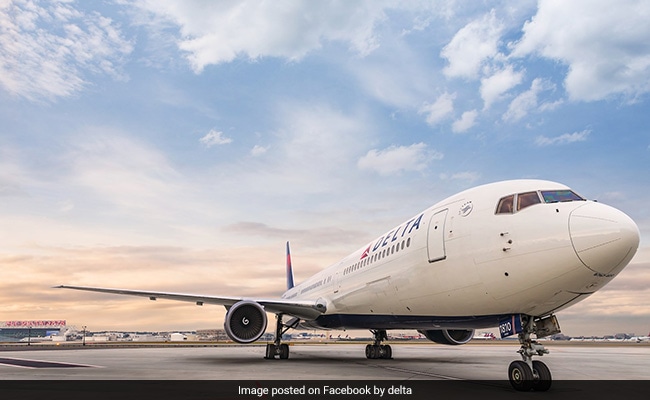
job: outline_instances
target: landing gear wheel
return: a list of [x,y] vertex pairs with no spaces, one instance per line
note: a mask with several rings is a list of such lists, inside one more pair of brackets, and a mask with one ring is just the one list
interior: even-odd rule
[[372,345],[368,344],[365,349],[365,354],[367,359],[371,359],[375,358],[373,356],[374,352],[373,347]]
[[392,359],[392,349],[390,345],[368,344],[365,349],[366,358],[371,359]]
[[392,349],[390,345],[383,345],[381,346],[382,352],[381,350],[382,356],[381,358],[386,359],[391,359],[392,357]]
[[282,359],[288,359],[289,357],[289,348],[288,344],[281,344],[279,348],[279,358]]
[[548,367],[543,362],[535,360],[536,361],[532,361],[533,367],[533,371],[534,377],[532,385],[532,389],[535,391],[547,391],[551,387],[552,381],[551,373]]
[[371,348],[371,353],[372,359],[377,359],[381,358],[381,353],[380,346],[376,345],[372,345]]
[[276,349],[274,344],[267,344],[266,346],[265,359],[275,359]]
[[518,391],[528,391],[532,388],[533,384],[533,373],[529,366],[525,362],[521,361],[514,361],[510,364],[508,372],[509,380],[513,388]]
[[384,341],[388,339],[386,332],[386,330],[371,330],[374,337],[374,343],[366,345],[365,352],[366,358],[371,359],[392,359],[392,350],[390,345],[381,345],[382,341]]

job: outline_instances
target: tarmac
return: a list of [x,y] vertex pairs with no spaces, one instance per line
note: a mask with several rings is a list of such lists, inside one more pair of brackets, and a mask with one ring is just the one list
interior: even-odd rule
[[340,399],[386,399],[479,398],[483,400],[519,400],[523,396],[552,396],[553,400],[584,398],[650,398],[650,344],[546,343],[551,354],[540,357],[550,368],[554,380],[549,392],[525,394],[512,389],[507,378],[508,365],[519,358],[517,341],[474,342],[461,346],[447,346],[430,343],[392,343],[393,359],[370,360],[365,358],[365,343],[331,344],[292,344],[289,360],[264,360],[264,345],[185,344],[113,345],[92,344],[32,345],[0,345],[0,393],[6,398],[64,400],[198,399],[251,399],[294,400],[331,398]]
[[[368,360],[364,354],[365,343],[335,344],[291,344],[289,360],[265,360],[263,345],[217,345],[195,344],[112,347],[96,344],[84,346],[0,346],[0,379],[9,380],[292,380],[487,380],[507,381],[507,370],[511,361],[520,359],[517,342],[507,343],[495,343],[474,342],[461,346],[451,346],[423,343],[392,343],[393,360]],[[608,345],[604,343],[557,344],[544,342],[551,354],[534,358],[546,362],[555,380],[650,380],[650,344]]]

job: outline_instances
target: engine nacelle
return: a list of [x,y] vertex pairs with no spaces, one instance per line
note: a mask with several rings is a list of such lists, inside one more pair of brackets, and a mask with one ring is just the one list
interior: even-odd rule
[[231,306],[226,315],[224,325],[225,330],[228,336],[237,343],[250,343],[259,339],[265,332],[267,325],[267,317],[264,308],[259,304],[253,301],[243,300]]
[[465,344],[471,340],[474,334],[474,330],[469,330],[456,329],[452,330],[434,330],[418,331],[421,333],[428,339],[432,341],[440,344],[453,345],[460,345]]

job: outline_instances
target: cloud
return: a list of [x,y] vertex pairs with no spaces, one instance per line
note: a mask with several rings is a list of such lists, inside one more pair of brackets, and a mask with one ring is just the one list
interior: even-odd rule
[[[251,209],[265,223],[280,223],[283,215],[296,217],[297,212],[307,209],[312,211],[325,205],[351,201],[353,196],[347,196],[359,183],[360,175],[356,167],[357,160],[368,148],[368,141],[374,131],[371,121],[361,112],[344,112],[324,103],[280,102],[271,113],[277,120],[265,135],[265,156],[241,157],[239,161],[225,160],[215,160],[212,169],[206,174],[201,174],[204,184],[203,193],[218,199],[220,214],[228,214],[231,220],[248,220]],[[233,148],[233,151],[241,151],[250,155],[250,149]],[[246,198],[246,207],[241,207],[241,198]],[[272,213],[266,211],[274,209],[279,211]],[[255,153],[261,154],[261,147]]]
[[480,18],[469,23],[457,32],[448,44],[441,51],[441,57],[447,59],[448,65],[443,69],[443,73],[448,77],[456,77],[474,79],[478,77],[479,72],[485,61],[499,56],[498,48],[501,35],[504,29],[503,24],[497,19],[495,10],[492,10]]
[[463,113],[460,119],[456,121],[452,125],[452,129],[454,133],[461,133],[465,132],[475,125],[478,114],[477,110],[470,110],[472,111],[467,111]]
[[419,108],[419,114],[423,114],[426,115],[426,121],[429,125],[434,126],[441,122],[452,114],[454,110],[454,99],[456,98],[456,94],[450,94],[446,92],[438,97],[435,102],[431,104],[426,102]]
[[347,230],[337,227],[313,227],[306,229],[290,229],[273,227],[263,223],[255,222],[238,222],[224,227],[222,230],[229,234],[236,234],[244,236],[248,238],[254,237],[273,238],[279,243],[285,240],[290,240],[299,238],[301,245],[311,248],[315,248],[323,246],[345,245],[357,241],[361,244],[360,237],[363,237],[367,233],[354,230]]
[[[294,104],[284,104],[278,116],[283,119],[276,135],[279,140],[277,147],[283,161],[281,165],[285,173],[298,177],[307,188],[313,184],[320,187],[319,179],[329,180],[333,178],[339,179],[344,174],[349,175],[347,168],[352,166],[358,153],[364,148],[368,129],[364,116],[344,113],[326,104],[317,104],[301,106]],[[316,180],[311,184],[305,181]]]
[[591,101],[600,100],[615,95],[624,95],[633,98],[650,91],[650,26],[647,22],[650,18],[650,8],[645,0],[625,0],[617,2],[615,6],[608,2],[595,2],[587,0],[571,1],[539,1],[539,8],[536,15],[523,26],[524,36],[513,49],[512,56],[521,57],[533,54],[566,64],[569,68],[564,83],[570,99],[577,101]]
[[375,171],[382,175],[388,175],[397,174],[406,171],[421,171],[427,168],[429,162],[433,160],[439,160],[443,158],[443,154],[435,151],[429,151],[426,144],[422,143],[419,143],[408,146],[394,146],[381,150],[373,149],[358,160],[358,167],[362,169]]
[[452,174],[443,173],[439,175],[440,179],[444,180],[465,181],[471,183],[472,183],[480,179],[481,175],[480,173],[472,171],[465,171],[461,172]]
[[215,198],[208,198],[201,189],[212,184],[198,174],[186,174],[187,168],[178,169],[162,151],[144,140],[135,138],[120,130],[101,127],[84,127],[71,134],[61,134],[42,145],[42,150],[24,149],[19,152],[12,152],[5,148],[0,153],[0,170],[13,174],[6,180],[0,171],[0,194],[4,201],[3,226],[13,234],[2,242],[7,247],[20,247],[21,242],[85,246],[99,243],[168,244],[202,245],[213,230],[205,223],[209,220],[214,228],[221,213],[215,212]]
[[[190,303],[166,301],[150,302],[137,298],[86,293],[52,288],[56,284],[71,284],[157,290],[201,294],[266,297],[278,297],[285,288],[284,257],[284,243],[279,243],[275,246],[265,246],[258,243],[254,246],[227,246],[209,249],[192,249],[174,246],[143,246],[35,247],[23,246],[20,253],[12,255],[0,253],[0,263],[7,268],[0,284],[0,311],[6,320],[23,320],[27,314],[30,319],[66,319],[69,325],[88,324],[92,330],[113,329],[195,329],[207,326],[218,327],[226,313],[223,307],[197,307]],[[301,246],[294,246],[294,271],[298,283],[325,266],[329,260],[323,257],[321,252]]]
[[218,145],[222,145],[232,143],[233,139],[224,136],[223,132],[217,131],[214,129],[212,129],[204,136],[199,140],[205,147],[209,148]]
[[[505,121],[512,122],[520,120],[526,116],[530,112],[538,108],[539,103],[538,97],[542,92],[554,90],[554,85],[547,81],[540,78],[533,79],[533,81],[529,90],[521,93],[511,102],[507,110],[501,118]],[[549,109],[547,102],[539,107],[540,110],[544,110]]]
[[431,67],[422,61],[423,55],[418,51],[395,39],[389,41],[385,39],[382,43],[382,48],[374,53],[371,57],[367,57],[361,60],[357,58],[349,59],[338,64],[345,65],[356,81],[369,95],[390,106],[400,109],[417,107],[421,102],[423,98],[428,98],[431,92],[439,85],[435,75],[431,73]]
[[0,198],[5,197],[21,197],[28,196],[28,192],[26,191],[24,186],[26,182],[30,180],[28,172],[22,164],[19,156],[15,150],[7,147],[9,146],[3,146],[0,150]]
[[310,52],[321,48],[325,42],[336,41],[347,43],[351,50],[362,56],[369,54],[380,45],[374,27],[385,19],[384,9],[391,3],[361,2],[326,2],[308,3],[290,0],[269,3],[250,0],[238,1],[227,1],[216,3],[197,1],[178,2],[169,0],[163,1],[145,0],[136,5],[140,8],[174,23],[179,28],[178,47],[185,52],[194,71],[200,73],[206,66],[228,62],[242,56],[253,60],[263,57],[279,57],[291,60],[300,60]]
[[102,204],[101,210],[97,210],[98,214],[105,216],[114,213],[127,213],[133,217],[133,227],[140,218],[152,217],[159,220],[181,207],[192,207],[184,195],[185,180],[162,152],[144,141],[129,136],[117,130],[97,127],[89,127],[70,138],[71,145],[62,156],[62,175],[58,178],[63,185],[75,189],[68,195],[80,197],[83,203],[90,201],[97,204]]
[[266,153],[269,149],[268,145],[267,147],[256,145],[251,149],[251,154],[253,157],[257,157],[262,155]]
[[535,143],[536,145],[541,147],[545,146],[570,144],[572,143],[586,141],[592,130],[583,130],[583,131],[571,133],[567,133],[559,136],[550,138],[545,136],[540,136],[536,138]]
[[490,76],[482,79],[481,80],[480,94],[484,102],[484,109],[486,110],[490,108],[492,104],[500,99],[504,93],[505,93],[522,82],[523,76],[523,72],[515,72],[512,66],[508,65],[503,69],[496,72]]
[[89,74],[104,74],[117,79],[126,79],[122,69],[124,58],[132,52],[133,44],[124,38],[118,26],[109,18],[103,16],[97,12],[87,13],[77,10],[70,2],[59,2],[43,3],[28,0],[17,2],[1,2],[0,7],[0,24],[3,28],[0,32],[0,86],[11,94],[32,100],[49,99],[70,96],[84,89],[88,84],[85,77]]

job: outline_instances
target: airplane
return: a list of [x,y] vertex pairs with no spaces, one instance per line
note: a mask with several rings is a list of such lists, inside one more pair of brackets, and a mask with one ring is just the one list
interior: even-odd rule
[[495,340],[497,339],[495,334],[491,332],[481,332],[481,333],[477,335],[475,334],[473,335],[472,340]]
[[253,343],[266,332],[268,313],[276,314],[275,341],[266,345],[265,359],[289,359],[289,348],[281,336],[291,328],[324,329],[369,329],[375,340],[364,349],[367,359],[392,359],[392,346],[383,343],[387,338],[387,330],[415,329],[433,342],[450,345],[461,345],[471,341],[475,329],[499,328],[501,338],[518,334],[521,359],[509,364],[508,376],[513,388],[520,391],[547,391],[551,386],[552,378],[548,366],[532,357],[547,354],[548,350],[534,338],[541,338],[561,332],[555,313],[585,299],[611,281],[632,259],[639,246],[640,234],[636,223],[623,212],[599,202],[587,200],[563,184],[541,180],[513,180],[487,184],[466,190],[445,199],[391,229],[346,257],[295,286],[290,251],[287,243],[287,291],[278,298],[247,298],[63,285],[56,287],[69,289],[193,302],[198,305],[211,304],[224,305],[226,310],[224,329],[234,342]]
[[650,341],[650,332],[648,335],[644,336],[634,336],[629,339],[629,341],[633,341],[638,343]]

